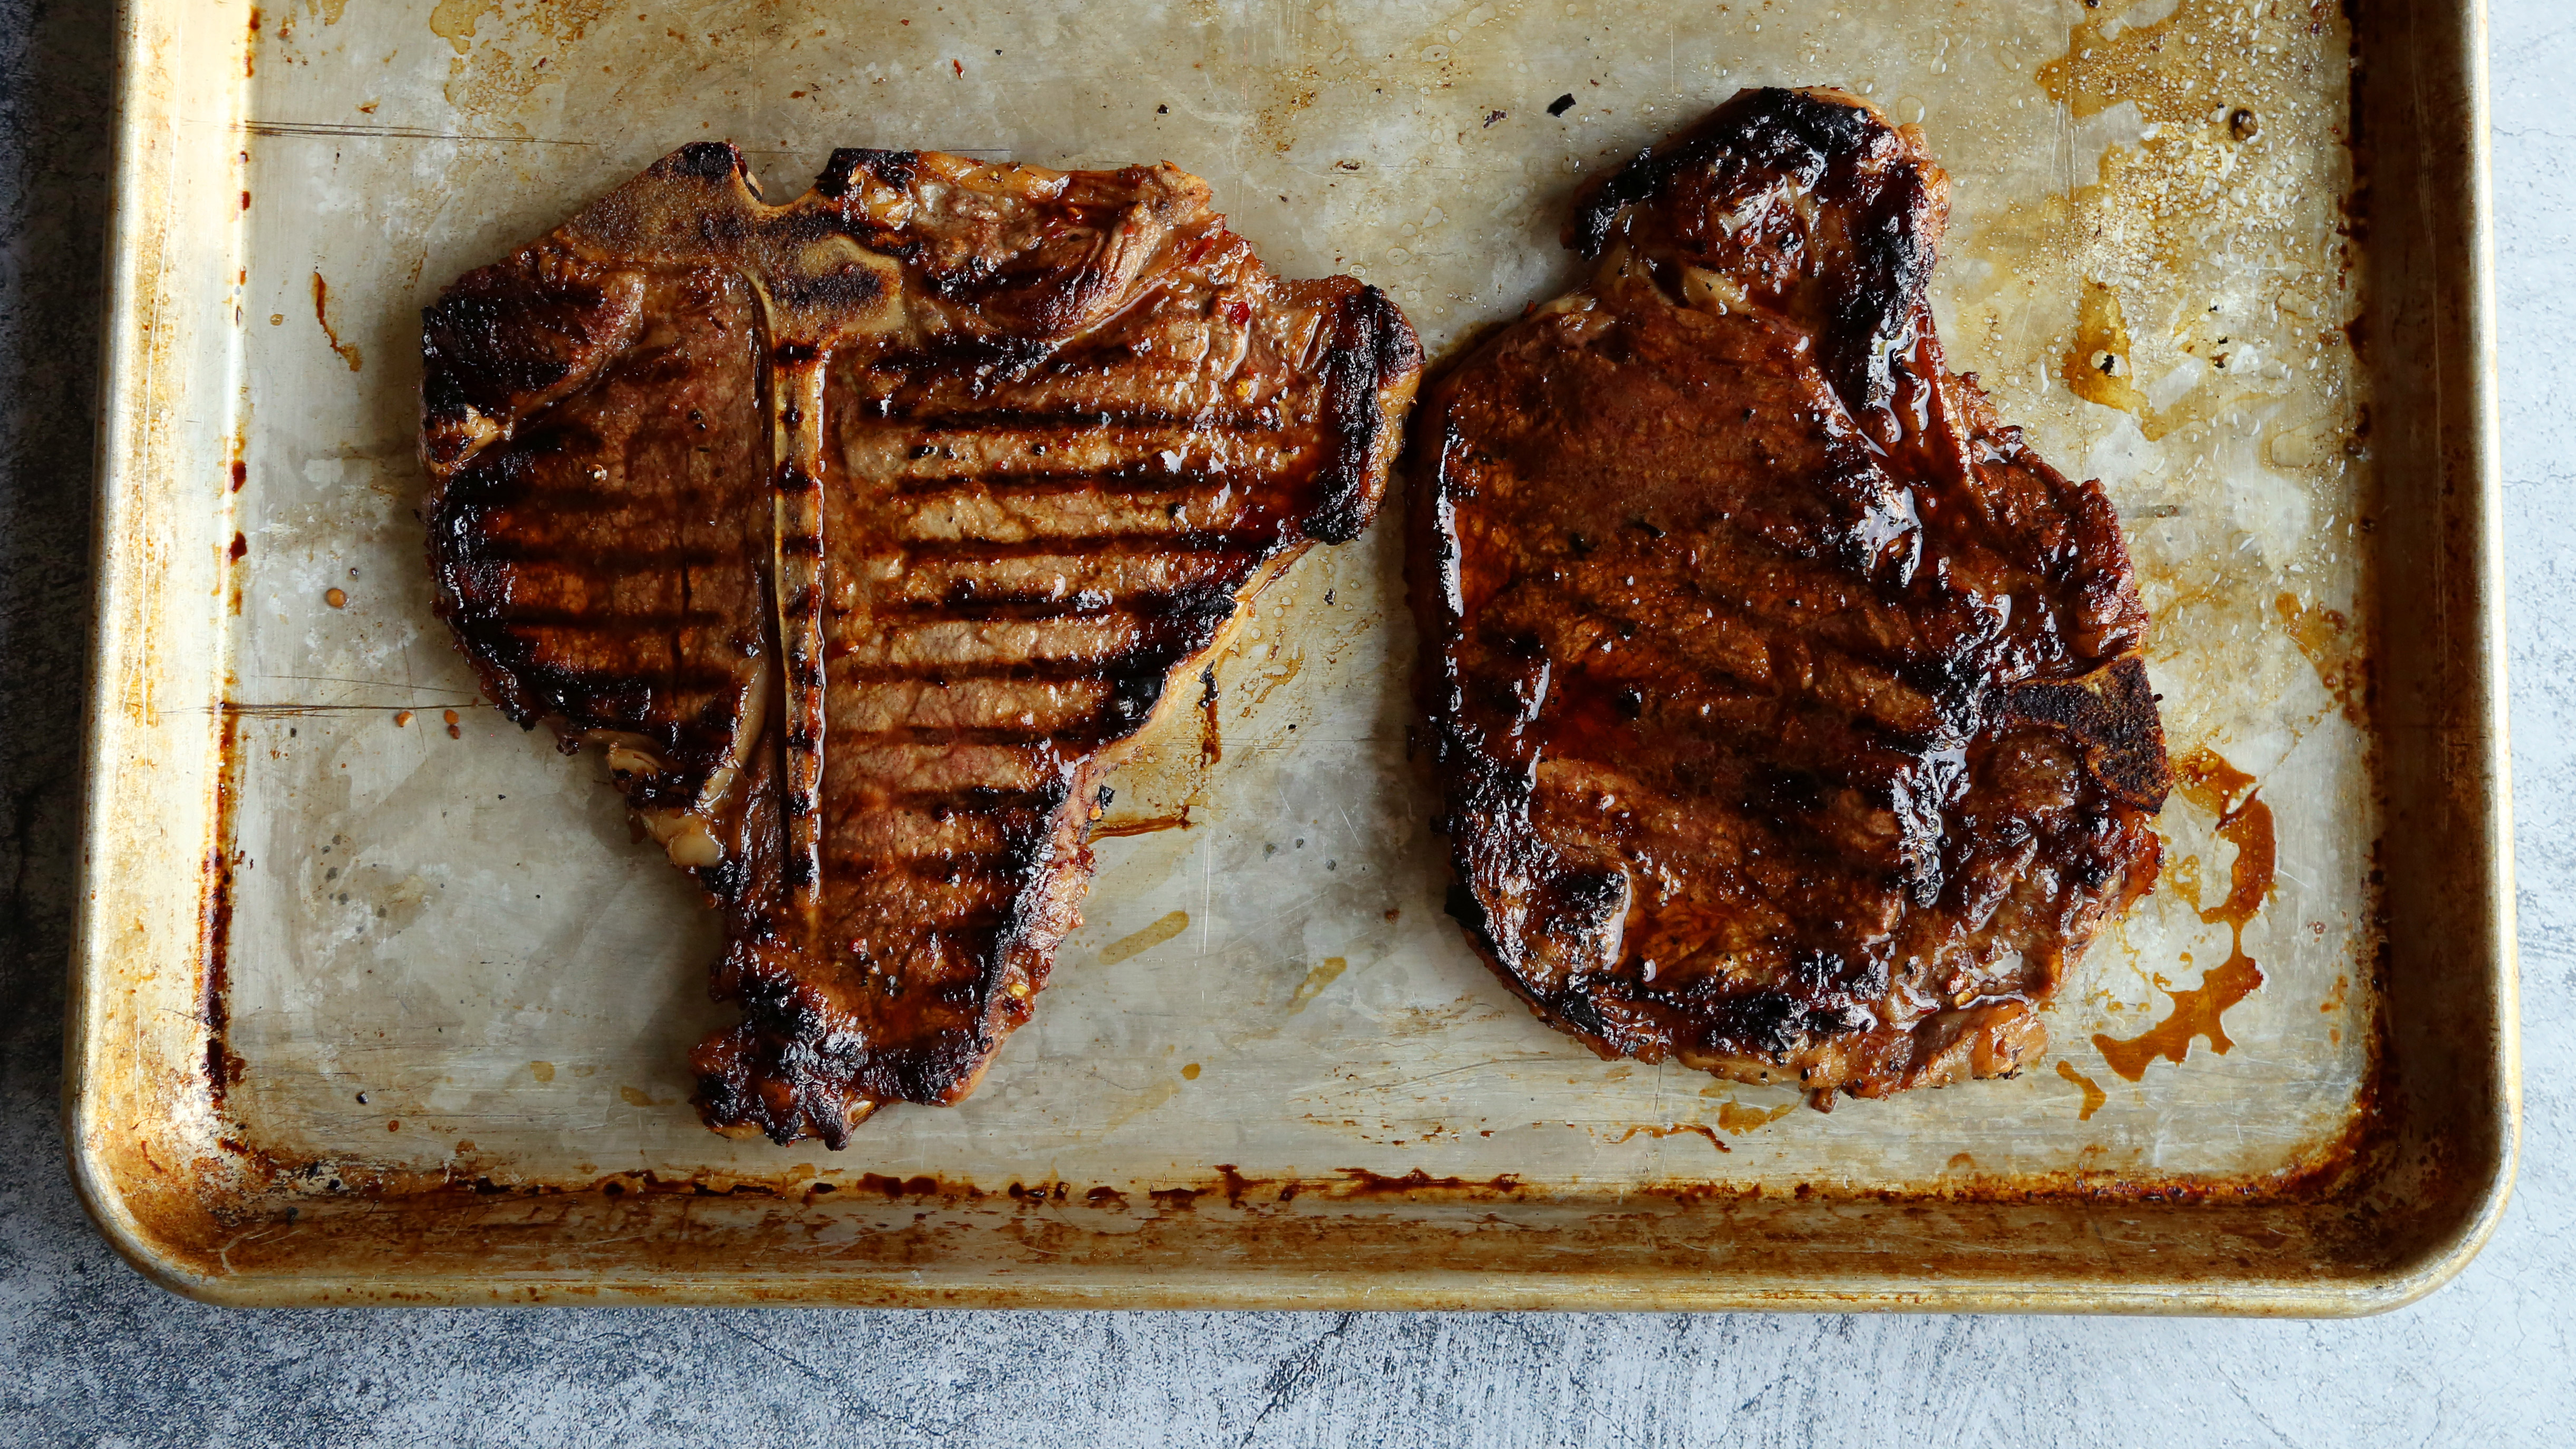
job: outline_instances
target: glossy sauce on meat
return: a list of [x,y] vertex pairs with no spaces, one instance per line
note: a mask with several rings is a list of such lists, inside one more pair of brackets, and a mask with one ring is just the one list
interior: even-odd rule
[[1546,1019],[1608,1055],[1677,1060],[1727,1076],[1867,1095],[2019,1070],[2046,1041],[2037,1007],[2099,925],[2153,885],[2159,848],[2149,823],[2169,784],[2161,730],[2140,657],[2146,621],[2116,517],[2097,485],[2064,479],[1997,419],[1972,380],[1948,372],[1924,294],[1946,212],[1946,180],[1913,134],[1840,92],[1749,91],[1596,184],[1567,228],[1567,241],[1597,267],[1591,284],[1536,309],[1438,380],[1414,429],[1409,588],[1425,644],[1420,688],[1459,881],[1450,906],[1490,964]]
[[423,453],[434,478],[426,514],[440,609],[495,700],[522,724],[550,723],[569,748],[597,742],[637,818],[724,912],[728,947],[713,984],[745,1017],[694,1052],[700,1111],[719,1130],[843,1143],[851,1125],[887,1102],[956,1102],[1028,1013],[1089,878],[1087,832],[1106,769],[1224,637],[1248,598],[1312,542],[1354,538],[1376,510],[1421,363],[1413,332],[1385,296],[1350,279],[1280,281],[1210,207],[1206,185],[1170,166],[1069,174],[918,152],[842,151],[806,197],[766,206],[732,146],[687,146],[526,249],[457,281],[424,316]]

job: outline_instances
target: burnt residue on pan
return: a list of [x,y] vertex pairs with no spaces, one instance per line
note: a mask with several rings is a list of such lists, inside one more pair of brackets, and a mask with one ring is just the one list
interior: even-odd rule
[[203,969],[198,1010],[207,1032],[203,1069],[211,1103],[218,1115],[223,1113],[228,1090],[242,1080],[247,1066],[229,1047],[229,961],[234,905],[233,823],[239,797],[239,718],[227,710],[220,729],[220,766],[216,775],[214,811],[217,827],[205,860],[201,885],[201,945]]

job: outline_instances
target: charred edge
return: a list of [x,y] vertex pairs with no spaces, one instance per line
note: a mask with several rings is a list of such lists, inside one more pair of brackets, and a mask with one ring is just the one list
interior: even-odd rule
[[862,178],[870,177],[896,189],[909,189],[915,178],[919,160],[919,152],[858,148],[841,148],[834,151],[816,181],[815,190],[827,199],[838,200],[845,198],[860,188]]
[[740,174],[748,185],[751,179],[747,165],[738,148],[730,141],[706,141],[687,144],[653,164],[646,173],[660,179],[688,179],[717,182],[732,174]]
[[[1058,356],[1062,344],[1057,339],[1011,335],[977,336],[940,336],[903,349],[876,355],[851,365],[880,376],[906,377],[925,372],[946,379],[968,374],[968,396],[980,398],[990,381],[1025,381]],[[861,401],[861,416],[875,418],[918,417],[908,412],[899,412],[889,398]],[[934,426],[944,421],[934,416],[917,420]],[[1104,422],[1113,415],[1101,413]]]
[[[836,1150],[847,1142],[849,1108],[855,1086],[870,1064],[868,1050],[852,1033],[831,1030],[819,1009],[791,981],[762,972],[753,964],[740,972],[736,985],[744,1022],[703,1041],[691,1057],[699,1079],[693,1101],[710,1127],[755,1126],[779,1146],[813,1134]],[[783,1090],[783,1104],[762,1088],[765,1083]]]
[[1490,918],[1481,900],[1470,886],[1463,882],[1452,882],[1443,901],[1445,912],[1462,927],[1475,949],[1490,961],[1499,962],[1502,958],[1501,948],[1492,933]]
[[[1235,474],[1221,467],[1191,467],[1175,472],[1156,464],[1124,464],[1096,471],[1026,469],[898,478],[895,485],[898,495],[912,499],[935,498],[964,493],[997,493],[1037,497],[1098,493],[1127,498],[1164,498],[1170,495],[1228,487],[1240,482]],[[925,445],[915,445],[915,456],[925,458],[938,451]]]
[[1106,672],[1110,689],[1100,708],[1101,743],[1123,738],[1145,725],[1160,702],[1173,670],[1184,660],[1211,644],[1234,614],[1237,604],[1232,593],[1212,585],[1167,595],[1153,613],[1145,616],[1144,637]]
[[1567,224],[1563,242],[1588,260],[1598,260],[1610,243],[1621,210],[1654,199],[1684,171],[1735,162],[1817,178],[1832,159],[1859,149],[1879,122],[1856,107],[1781,88],[1757,88],[1739,92],[1696,125],[1648,147],[1620,169],[1595,182]]
[[[485,693],[506,716],[526,730],[553,719],[574,733],[601,728],[637,730],[650,736],[673,768],[657,777],[679,793],[723,762],[741,712],[741,679],[730,673],[689,671],[656,678],[620,674],[605,676],[545,660],[527,621],[482,601],[500,594],[495,564],[474,554],[481,508],[469,487],[450,488],[429,515],[427,546],[434,586],[434,608],[474,668]],[[706,687],[710,700],[694,713],[637,723],[671,689]],[[685,800],[662,798],[668,791],[648,787],[628,792],[629,804],[642,809]]]
[[2028,681],[2012,691],[2010,709],[2021,718],[2065,731],[2077,744],[2085,766],[2106,789],[2123,802],[2150,814],[2160,809],[2172,785],[2171,769],[2155,696],[2142,661],[2124,655],[2080,681]]
[[996,1017],[1011,1014],[1025,1020],[1027,1001],[1014,1002],[1004,992],[1013,955],[1025,951],[1043,959],[1055,944],[1049,937],[1047,876],[1057,868],[1062,823],[1073,795],[1073,782],[1061,776],[1044,786],[1039,810],[1006,833],[1005,855],[996,873],[1010,881],[1013,899],[1009,915],[994,933],[985,950],[977,985],[979,1005],[972,1056],[962,1051],[940,1053],[939,1100],[949,1100],[1016,1021],[996,1029]]
[[582,355],[606,341],[615,310],[601,287],[580,281],[541,282],[507,263],[463,277],[422,313],[422,420],[427,461],[434,466],[451,466],[460,459],[436,454],[435,433],[462,425],[473,415],[505,416],[517,399],[543,396],[569,378]]
[[1856,270],[1857,284],[1835,303],[1835,324],[1824,346],[1828,375],[1855,411],[1887,409],[1896,397],[1902,355],[1915,343],[1918,323],[1929,328],[1927,295],[1937,256],[1929,224],[1930,193],[1919,170],[1907,166],[1882,194],[1871,198],[1851,228],[1860,263]]
[[[1837,170],[1845,180],[1888,126],[1863,106],[1778,88],[1741,91],[1697,125],[1648,148],[1595,186],[1566,224],[1564,242],[1589,260],[1597,260],[1609,246],[1625,208],[1659,201],[1684,173],[1706,169],[1725,177],[1764,172],[1795,176],[1820,190]],[[1897,356],[1912,343],[1936,255],[1927,223],[1931,195],[1919,166],[1903,165],[1875,184],[1855,185],[1833,203],[1851,212],[1846,232],[1856,253],[1855,283],[1833,299],[1823,351],[1828,374],[1857,413],[1885,409],[1895,393]]]
[[1356,537],[1374,514],[1378,500],[1374,486],[1384,439],[1397,423],[1389,414],[1384,391],[1419,373],[1423,358],[1418,339],[1392,300],[1374,286],[1362,288],[1341,310],[1325,365],[1323,411],[1334,431],[1334,451],[1319,472],[1316,510],[1307,521],[1306,532],[1325,543],[1342,543]]
[[1280,526],[1266,519],[1256,521],[1257,527],[1228,529],[1188,528],[1167,532],[1129,531],[1012,540],[972,537],[903,540],[902,548],[910,562],[988,563],[1037,558],[1118,559],[1124,557],[1159,560],[1178,554],[1236,560],[1267,554],[1279,545]]
[[227,711],[221,728],[213,834],[205,864],[205,891],[201,908],[201,958],[204,963],[199,1012],[208,1032],[203,1066],[212,1107],[222,1113],[228,1089],[243,1078],[244,1062],[228,1048],[229,949],[234,905],[234,876],[231,852],[234,806],[238,796],[234,776],[239,754],[239,717]]

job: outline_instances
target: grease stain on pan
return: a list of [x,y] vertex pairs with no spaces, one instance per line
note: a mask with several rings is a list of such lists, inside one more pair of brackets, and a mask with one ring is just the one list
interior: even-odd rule
[[1674,1123],[1662,1125],[1638,1125],[1627,1128],[1615,1141],[1623,1143],[1641,1134],[1657,1140],[1680,1134],[1690,1134],[1702,1137],[1718,1152],[1727,1153],[1732,1150],[1717,1134],[1716,1129],[1704,1123]]
[[331,319],[328,297],[328,283],[318,270],[311,274],[310,286],[316,318],[332,350],[337,353],[353,373],[363,368],[363,353],[357,344],[343,342]]
[[1115,965],[1172,940],[1187,930],[1191,919],[1186,911],[1174,910],[1146,927],[1103,948],[1099,958],[1103,965]]
[[2194,1037],[2205,1039],[2213,1052],[2224,1055],[2235,1045],[2223,1027],[2222,1014],[2261,987],[2266,977],[2244,948],[2244,929],[2270,898],[2275,884],[2277,853],[2274,817],[2255,780],[2204,745],[2176,761],[2176,788],[2194,805],[2217,816],[2216,835],[2234,846],[2229,895],[2216,906],[2199,910],[2203,924],[2226,924],[2232,933],[2229,959],[2205,973],[2201,986],[2181,991],[2167,990],[2174,1007],[2167,1019],[2140,1037],[2120,1041],[2103,1032],[2092,1038],[2113,1070],[2128,1081],[2141,1081],[2150,1062],[2160,1056],[2178,1065],[2185,1060]]
[[2061,1058],[2056,1064],[2056,1074],[2081,1090],[2082,1096],[2078,1116],[2078,1121],[2087,1121],[2107,1102],[2107,1094],[2092,1078],[2079,1071],[2069,1062]]
[[1307,1006],[1344,973],[1348,965],[1346,958],[1339,956],[1326,958],[1309,971],[1293,994],[1284,1014],[1292,1016],[1303,1012]]

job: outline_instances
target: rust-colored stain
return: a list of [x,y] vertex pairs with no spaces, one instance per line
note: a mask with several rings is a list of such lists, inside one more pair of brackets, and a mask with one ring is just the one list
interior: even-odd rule
[[1185,830],[1193,828],[1186,805],[1178,815],[1152,817],[1111,824],[1095,824],[1090,833],[1092,839],[1114,838],[1141,835],[1176,829]]
[[237,563],[246,556],[248,546],[245,535],[238,530],[234,535],[228,551],[229,560]]
[[533,1079],[541,1083],[554,1081],[556,1074],[556,1069],[553,1063],[544,1061],[531,1061],[529,1067]]
[[2304,605],[2296,595],[2285,592],[2278,595],[2273,605],[2290,638],[2316,671],[2321,684],[2334,699],[2343,715],[2356,726],[2363,726],[2368,677],[2366,663],[2358,657],[2349,640],[2350,624],[2345,613],[2318,605]]
[[1715,1129],[1703,1123],[1676,1123],[1662,1126],[1646,1125],[1631,1126],[1615,1141],[1623,1143],[1640,1134],[1658,1139],[1678,1134],[1700,1135],[1721,1153],[1731,1152],[1731,1148],[1717,1136]]
[[199,947],[204,965],[197,1010],[208,1032],[203,1066],[212,1107],[221,1114],[229,1088],[242,1080],[247,1064],[229,1048],[229,952],[234,910],[234,858],[229,849],[238,799],[239,718],[227,711],[221,725],[220,746],[224,767],[218,772],[213,793],[218,830],[203,863],[204,892],[200,904]]
[[311,277],[311,287],[316,317],[333,351],[338,354],[353,372],[361,370],[363,363],[362,352],[356,344],[342,342],[328,315],[328,286],[322,275],[316,270]]
[[1100,958],[1104,965],[1114,965],[1171,940],[1187,929],[1190,919],[1185,911],[1175,910],[1146,927],[1104,948]]
[[1795,1101],[1768,1109],[1746,1107],[1730,1099],[1719,1104],[1718,1111],[1718,1124],[1730,1133],[1739,1134],[1757,1129],[1788,1115],[1800,1104]]
[[2060,1077],[2079,1088],[2083,1092],[2078,1121],[2089,1121],[2090,1117],[2107,1102],[2107,1094],[2093,1079],[2079,1071],[2068,1061],[2061,1059],[2056,1064],[2056,1072]]
[[2234,1046],[2223,1027],[2222,1014],[2258,989],[2266,978],[2243,947],[2243,928],[2267,901],[2276,877],[2276,842],[2273,816],[2254,779],[2204,745],[2175,762],[2176,786],[2192,804],[2219,816],[2216,834],[2236,847],[2228,897],[2198,914],[2205,924],[2225,923],[2231,928],[2232,948],[2227,961],[2207,971],[2200,986],[2184,991],[2166,990],[2175,1007],[2166,1020],[2141,1036],[2124,1041],[2096,1033],[2093,1040],[2115,1072],[2130,1082],[2142,1080],[2147,1064],[2159,1056],[2178,1064],[2186,1059],[2193,1037],[2205,1037],[2214,1053],[2225,1054]]
[[1518,1193],[1523,1189],[1518,1175],[1508,1173],[1480,1182],[1449,1176],[1433,1177],[1418,1166],[1400,1177],[1391,1177],[1364,1168],[1347,1167],[1334,1169],[1344,1180],[1343,1195],[1402,1194],[1434,1189],[1456,1191],[1485,1191],[1501,1193]]
[[1201,1075],[1202,1069],[1201,1064],[1194,1062],[1183,1065],[1180,1074],[1186,1080],[1195,1081]]

